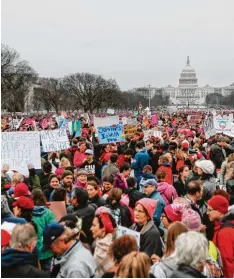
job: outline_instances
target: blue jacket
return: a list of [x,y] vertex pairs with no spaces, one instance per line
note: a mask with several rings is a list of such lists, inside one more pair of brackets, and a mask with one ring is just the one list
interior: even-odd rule
[[163,208],[165,207],[165,203],[160,193],[156,190],[154,190],[151,194],[146,197],[153,199],[154,200],[158,200],[158,203],[155,211],[153,217],[154,222],[159,226],[160,222],[161,214],[162,216]]
[[138,177],[137,181],[138,189],[141,192],[143,192],[143,184],[146,180],[150,179],[154,179],[157,182],[155,175],[152,173],[143,173],[142,175]]
[[144,166],[149,164],[150,157],[149,156],[147,151],[145,150],[141,150],[140,152],[136,153],[135,158],[134,157],[135,161],[136,162],[132,162],[131,167],[133,170],[134,168],[134,174],[136,178],[137,178],[142,175]]

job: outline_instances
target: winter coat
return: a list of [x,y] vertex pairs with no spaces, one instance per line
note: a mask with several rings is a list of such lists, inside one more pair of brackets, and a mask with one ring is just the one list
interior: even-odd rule
[[210,159],[214,164],[216,168],[217,169],[221,169],[221,164],[222,166],[223,161],[225,161],[225,158],[224,153],[222,149],[219,145],[215,144],[214,143],[211,147],[210,152]]
[[82,242],[92,244],[93,240],[92,231],[91,233],[90,229],[92,225],[92,221],[93,221],[96,209],[96,206],[94,206],[90,204],[88,205],[87,203],[87,205],[81,208],[79,206],[76,208],[75,208],[73,213],[72,214],[76,215],[78,217],[83,219],[82,225],[82,229],[86,235],[86,237],[82,235],[81,234],[81,238],[80,238]]
[[162,216],[163,208],[165,207],[165,203],[162,197],[158,191],[156,190],[154,190],[151,194],[146,197],[154,200],[157,200],[158,201],[157,206],[154,213],[153,218],[154,221],[157,226],[159,226],[160,222],[161,214]]
[[177,266],[174,255],[173,253],[171,256],[164,258],[160,261],[154,264],[151,268],[151,273],[157,278],[171,278],[172,273],[177,269]]
[[178,266],[177,270],[175,270],[172,274],[170,278],[207,278],[202,273],[195,269],[189,266],[183,265],[179,265],[181,266]]
[[234,229],[233,227],[229,227],[221,228],[221,227],[224,223],[229,222],[234,225],[234,211],[229,211],[220,221],[216,221],[215,224],[213,241],[216,246],[219,250],[221,255],[223,265],[224,277],[231,278],[233,278],[234,272]]
[[101,154],[101,158],[100,156],[99,161],[101,164],[102,165],[106,164],[110,159],[110,158],[113,153],[111,152],[105,152],[105,151]]
[[49,185],[46,186],[48,187],[44,187],[43,192],[48,202],[49,200],[50,202],[50,199],[51,195],[54,190],[54,188]]
[[145,195],[137,190],[138,189],[132,188],[128,188],[124,190],[124,193],[128,195],[129,201],[129,208],[130,206],[133,210],[135,207],[135,205],[138,200],[142,199]]
[[174,187],[179,197],[180,197],[184,196],[187,192],[186,189],[185,184],[180,178],[180,176],[176,182],[174,182]]
[[91,204],[95,204],[97,207],[97,208],[105,205],[106,203],[105,199],[101,198],[98,194],[92,198],[89,199],[89,203]]
[[140,232],[140,250],[141,252],[145,252],[150,257],[154,254],[158,255],[160,258],[162,255],[162,241],[160,237],[160,234],[158,230],[153,221],[154,220],[150,220],[145,226],[141,227],[140,228],[137,224],[133,224],[130,228],[134,230]]
[[115,176],[119,171],[118,166],[117,168],[116,164],[114,164],[110,162],[105,166],[103,167],[102,172],[102,177],[110,176],[111,175]]
[[100,164],[96,161],[91,161],[93,162],[89,163],[86,161],[80,166],[81,169],[85,169],[89,174],[95,176],[100,179],[101,179],[101,168]]
[[137,178],[142,175],[144,166],[149,164],[150,157],[149,156],[146,150],[141,150],[140,152],[136,153],[135,158],[134,156],[135,162],[134,160],[131,164],[132,169],[134,169],[134,173],[136,178]]
[[152,173],[145,173],[143,172],[141,176],[138,177],[137,182],[138,188],[140,192],[143,192],[143,185],[145,181],[149,179],[153,179],[157,182],[155,175]]
[[176,197],[178,197],[177,191],[176,191],[174,187],[166,182],[160,182],[159,184],[158,182],[157,190],[161,195],[165,203],[165,205],[171,204]]
[[165,182],[167,182],[167,183],[172,185],[173,183],[172,169],[170,164],[169,163],[165,163],[161,165],[158,169],[158,171],[161,170],[159,171],[164,171],[166,173]]
[[204,187],[203,190],[203,195],[206,201],[208,201],[216,190],[216,181],[215,177],[211,177],[209,178],[211,179],[202,181],[203,187]]
[[2,254],[1,261],[1,277],[4,278],[48,278],[50,277],[49,272],[41,271],[38,268],[37,264],[37,260],[34,254],[24,251],[13,249],[9,249],[5,250]]
[[97,267],[97,273],[98,277],[101,277],[103,274],[105,270],[104,267],[104,260],[106,259],[109,249],[109,248],[113,241],[114,236],[112,233],[108,233],[102,238],[98,238],[95,240],[94,259],[96,263]]
[[[83,246],[83,245],[80,241],[76,241],[72,247],[64,254],[62,256],[55,259],[53,264],[52,277],[54,276],[58,278],[93,278],[95,274],[96,268],[96,264],[89,250]],[[54,271],[57,270],[57,272]]]
[[121,174],[117,174],[115,178],[113,186],[116,188],[118,188],[122,190],[128,188],[128,185],[126,179],[124,180],[123,181],[120,175]]
[[117,159],[118,167],[119,169],[120,167],[123,163],[125,163],[132,165],[131,164],[131,160],[129,159],[125,159],[124,155],[122,154],[118,156],[118,161]]
[[41,171],[38,176],[39,176],[40,181],[40,185],[42,189],[49,184],[49,178],[52,173],[46,174],[42,171]]
[[111,211],[112,216],[114,217],[117,225],[120,225],[129,228],[132,224],[132,216],[129,208],[128,207],[128,206],[120,204],[120,203],[113,205],[109,204],[109,200],[107,197],[107,203],[106,207],[110,209]]
[[234,179],[231,179],[227,181],[226,184],[227,192],[229,193],[230,197],[230,199],[229,204],[232,205],[234,204]]
[[81,151],[77,150],[74,155],[73,163],[75,167],[79,167],[83,164],[84,160],[88,157],[87,156],[84,152],[79,152]]
[[156,173],[158,169],[159,165],[158,163],[159,157],[164,153],[162,152],[157,152],[156,154],[152,154],[151,152],[151,154],[149,162],[149,164],[152,168],[153,169],[153,173]]
[[42,260],[50,258],[53,256],[53,253],[50,251],[42,252],[43,244],[43,231],[47,225],[53,222],[56,222],[55,216],[54,216],[53,212],[44,206],[35,206],[33,212],[32,220],[36,226],[37,228],[37,244],[36,246],[39,252],[40,252],[39,257],[40,260]]

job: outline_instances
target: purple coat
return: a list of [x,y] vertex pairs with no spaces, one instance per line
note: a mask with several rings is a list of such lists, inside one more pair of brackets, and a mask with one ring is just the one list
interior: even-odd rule
[[120,175],[121,174],[117,174],[114,181],[114,184],[113,184],[115,188],[118,188],[122,190],[128,188],[128,186],[126,180],[124,182],[122,179]]
[[161,182],[159,183],[158,184],[157,190],[161,195],[162,197],[166,204],[166,205],[171,204],[176,197],[178,197],[178,195],[174,187],[174,186],[171,185],[166,182]]

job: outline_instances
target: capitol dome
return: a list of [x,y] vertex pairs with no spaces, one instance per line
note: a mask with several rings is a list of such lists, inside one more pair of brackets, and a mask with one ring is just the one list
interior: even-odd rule
[[191,88],[198,87],[197,81],[196,74],[195,70],[190,66],[190,60],[188,55],[187,59],[187,63],[185,67],[182,70],[179,81],[179,87],[189,87]]

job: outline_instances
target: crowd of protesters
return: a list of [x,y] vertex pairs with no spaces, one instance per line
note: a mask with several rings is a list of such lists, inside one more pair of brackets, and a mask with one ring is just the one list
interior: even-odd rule
[[[3,166],[1,176],[1,270],[3,278],[101,278],[219,278],[224,277],[233,278],[234,274],[234,141],[233,137],[217,134],[207,139],[202,127],[206,112],[200,111],[201,120],[192,125],[188,121],[187,116],[195,111],[181,111],[170,114],[162,110],[159,116],[160,125],[153,125],[144,121],[144,115],[137,116],[137,132],[127,137],[125,142],[110,143],[105,145],[99,144],[91,116],[89,120],[83,119],[81,136],[69,135],[71,145],[70,149],[47,153],[41,150],[41,169],[34,169],[34,165],[28,165],[29,177]],[[54,202],[61,202],[65,204],[65,213],[58,221],[50,205]],[[139,233],[140,237],[139,244],[133,235],[118,235],[118,226],[125,227]],[[153,137],[145,138],[145,130],[156,129],[161,130],[161,137]],[[36,126],[22,121],[18,130],[24,131],[34,130]],[[56,128],[57,124],[51,115],[50,125]],[[44,117],[36,115],[33,120],[40,122]],[[8,131],[14,130],[7,124],[3,130]],[[8,122],[10,117],[4,117]]]

